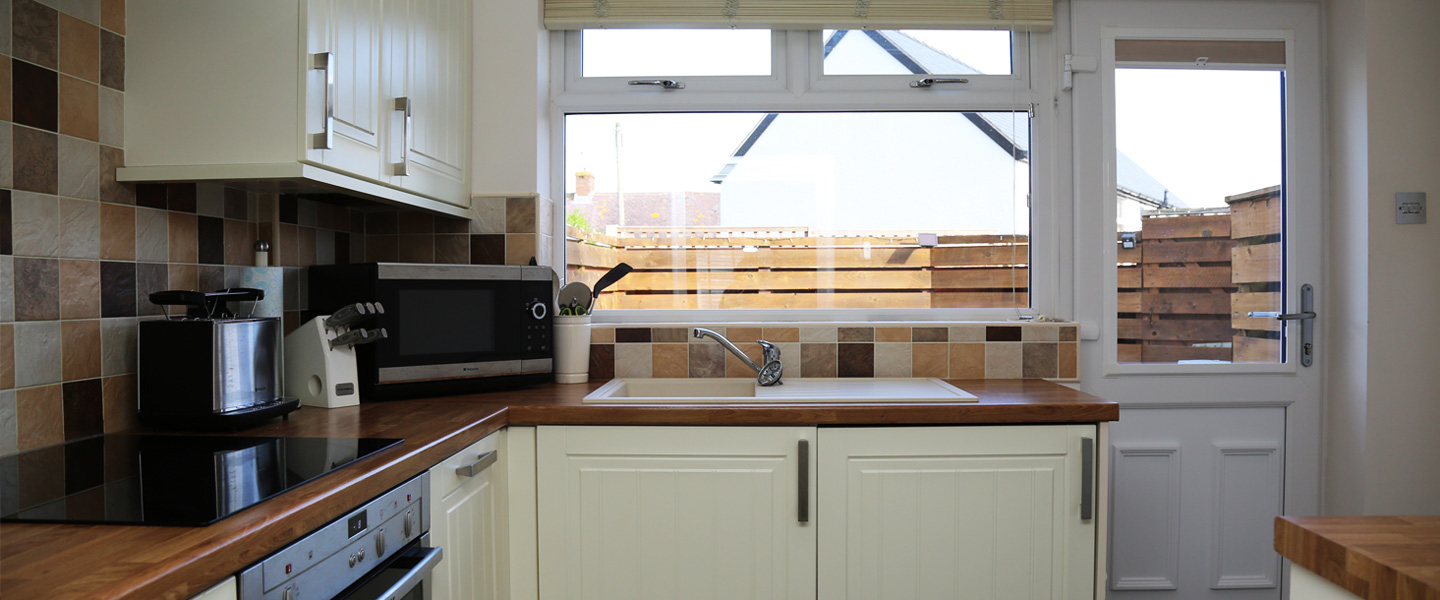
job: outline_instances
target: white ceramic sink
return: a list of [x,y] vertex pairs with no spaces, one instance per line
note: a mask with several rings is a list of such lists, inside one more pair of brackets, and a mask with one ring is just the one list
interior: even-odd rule
[[893,403],[926,402],[974,402],[978,400],[975,396],[935,378],[831,378],[787,379],[780,386],[760,387],[754,379],[722,378],[665,379],[661,378],[614,379],[585,397],[583,403],[680,404],[730,403],[746,404],[767,403]]

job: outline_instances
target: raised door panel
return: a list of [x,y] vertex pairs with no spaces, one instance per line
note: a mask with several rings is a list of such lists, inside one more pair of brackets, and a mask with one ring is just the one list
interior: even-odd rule
[[[382,4],[380,0],[311,0],[307,5],[307,49],[311,56],[306,59],[305,136],[306,159],[343,172],[377,181],[381,179],[381,128],[384,111],[380,68],[382,41]],[[315,57],[327,53],[331,58],[327,61],[317,61]]]
[[456,475],[456,468],[476,463],[490,452],[503,452],[505,431],[491,435],[431,470],[431,494],[437,498],[432,505],[431,544],[443,548],[444,558],[434,571],[432,600],[498,600],[508,597],[507,523],[506,504],[506,472],[504,460],[498,460],[472,476]]
[[394,105],[389,123],[394,136],[389,174],[392,184],[462,206],[468,206],[468,189],[466,182],[469,143],[470,31],[469,3],[457,0],[408,0],[407,33],[404,38],[404,80],[394,97],[408,99],[409,122],[401,105]]
[[1093,596],[1094,522],[1079,520],[1079,443],[1082,435],[1094,438],[1095,427],[1001,427],[822,429],[820,435],[820,522],[819,597],[823,599],[914,598],[1088,598]]
[[806,599],[815,597],[815,524],[798,521],[799,441],[815,439],[812,428],[541,427],[537,439],[540,598],[545,599],[632,599],[707,598]]

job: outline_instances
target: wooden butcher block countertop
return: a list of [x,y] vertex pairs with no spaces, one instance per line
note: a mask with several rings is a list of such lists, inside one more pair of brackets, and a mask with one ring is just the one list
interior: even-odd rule
[[1440,600],[1440,516],[1384,516],[1362,517],[1339,516],[1335,517],[1277,517],[1275,524],[1275,548],[1281,555],[1358,596],[1370,600],[1413,599]]
[[979,402],[948,404],[847,405],[843,404],[658,406],[654,405],[583,405],[581,398],[604,382],[565,386],[552,384],[484,394],[375,403],[336,409],[304,407],[285,419],[238,433],[247,436],[404,438],[404,442],[204,528],[6,523],[0,526],[0,594],[7,598],[87,599],[108,598],[182,600],[198,593],[371,498],[426,470],[498,429],[510,425],[888,425],[900,424],[1079,423],[1117,420],[1119,405],[1043,380],[953,380],[953,384],[978,396]]

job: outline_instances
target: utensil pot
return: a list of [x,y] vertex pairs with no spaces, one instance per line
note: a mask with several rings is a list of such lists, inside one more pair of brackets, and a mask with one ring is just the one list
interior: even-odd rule
[[555,359],[553,363],[556,383],[567,384],[584,383],[588,381],[590,334],[591,315],[578,316],[554,316]]

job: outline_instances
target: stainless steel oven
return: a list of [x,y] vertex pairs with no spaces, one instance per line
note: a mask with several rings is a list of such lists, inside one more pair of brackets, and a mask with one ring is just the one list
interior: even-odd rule
[[314,266],[308,269],[308,319],[357,302],[373,302],[383,307],[372,326],[387,330],[388,338],[355,348],[362,401],[475,392],[500,384],[547,380],[552,371],[551,306],[555,294],[553,270],[542,266],[442,265],[371,263],[367,264]]
[[429,600],[431,592],[430,574],[442,558],[442,548],[429,546],[430,503],[424,492],[430,488],[426,472],[348,512],[338,519],[314,531],[241,572],[238,579],[239,600]]

